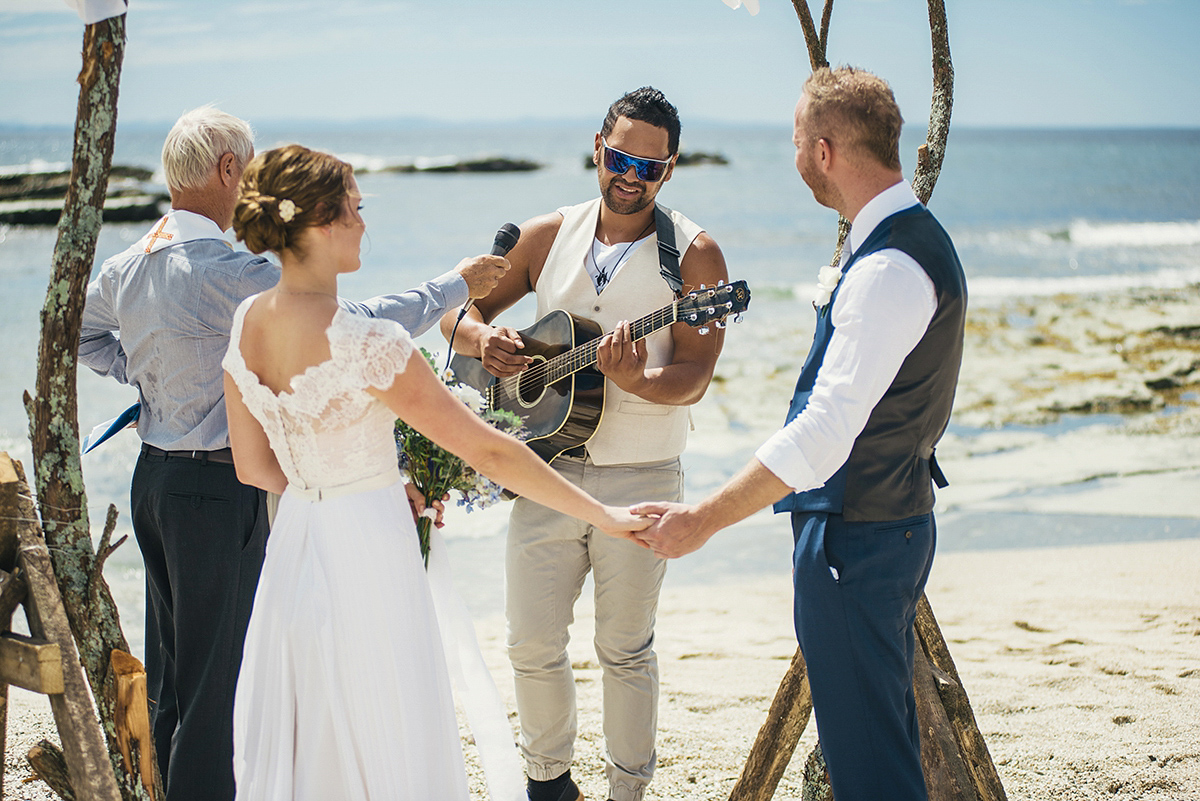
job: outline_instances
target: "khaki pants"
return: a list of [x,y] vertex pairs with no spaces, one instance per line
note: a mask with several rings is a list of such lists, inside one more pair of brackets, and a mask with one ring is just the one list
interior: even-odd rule
[[[555,512],[522,498],[515,502],[510,521],[506,562],[506,604],[509,654],[514,671],[522,744],[529,778],[542,781],[556,778],[570,768],[577,725],[574,679],[567,651],[568,625],[573,622],[573,608],[589,570],[595,582],[595,647],[603,673],[603,725],[607,748],[606,771],[613,801],[640,801],[654,771],[658,689],[657,659],[653,645],[656,610],[666,562],[631,541],[611,537],[576,519]],[[682,499],[682,474],[678,459],[633,465],[599,466],[587,461],[560,456],[552,465],[564,477],[605,504],[624,505],[650,500],[672,501]]]

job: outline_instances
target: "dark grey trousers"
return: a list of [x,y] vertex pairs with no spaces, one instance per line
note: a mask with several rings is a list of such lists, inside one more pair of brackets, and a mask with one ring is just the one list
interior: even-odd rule
[[168,801],[222,801],[234,798],[232,723],[233,701],[244,639],[269,532],[263,491],[239,483],[233,466],[194,459],[141,454],[134,472],[131,494],[132,524],[144,559],[147,583],[146,662],[153,731]]

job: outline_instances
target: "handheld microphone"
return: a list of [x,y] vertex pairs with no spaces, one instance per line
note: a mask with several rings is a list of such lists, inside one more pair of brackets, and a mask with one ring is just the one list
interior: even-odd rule
[[[490,255],[505,256],[517,243],[521,233],[519,227],[512,223],[505,223],[496,233]],[[464,304],[457,317],[449,339],[448,357],[447,364],[449,366],[449,357],[453,350],[454,335],[460,322],[474,303],[475,298],[468,298],[468,301]]]
[[491,255],[505,256],[517,243],[521,233],[519,227],[512,223],[505,223],[496,233],[491,251]]
[[[505,223],[496,233],[490,255],[504,256],[517,244],[520,234],[520,230],[518,226],[512,223]],[[460,311],[458,318],[459,322],[474,303],[475,298],[469,298]]]

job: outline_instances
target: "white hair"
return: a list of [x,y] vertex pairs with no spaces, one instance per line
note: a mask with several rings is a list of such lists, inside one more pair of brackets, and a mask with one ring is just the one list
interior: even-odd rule
[[202,186],[224,153],[232,153],[243,168],[253,154],[254,131],[249,123],[217,109],[210,104],[184,113],[169,132],[162,150],[162,161],[167,185],[172,192]]

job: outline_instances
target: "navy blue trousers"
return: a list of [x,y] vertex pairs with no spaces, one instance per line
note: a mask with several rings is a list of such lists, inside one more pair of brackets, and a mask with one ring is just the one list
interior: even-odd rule
[[141,454],[135,468],[131,489],[132,523],[145,563],[147,587],[146,668],[155,744],[168,801],[231,801],[234,796],[232,734],[233,701],[245,634],[265,551],[268,528],[264,492],[238,482],[233,465]]
[[932,564],[935,542],[935,524],[931,515],[881,523],[848,523],[839,515],[793,511],[795,615],[797,637],[806,662],[818,733],[836,801],[928,801],[921,764],[919,728],[912,686],[915,612]]

